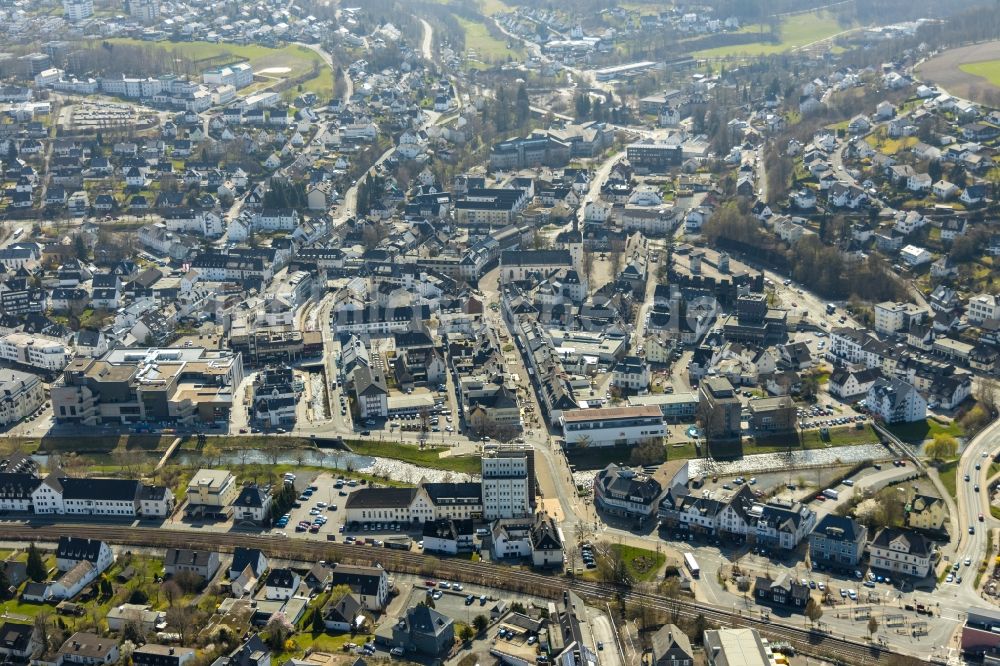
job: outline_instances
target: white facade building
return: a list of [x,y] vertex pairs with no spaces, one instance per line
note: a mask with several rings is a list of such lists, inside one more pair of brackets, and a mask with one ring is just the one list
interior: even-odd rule
[[987,294],[981,294],[970,298],[968,305],[967,316],[969,321],[973,323],[981,323],[985,321],[996,320],[1000,317],[1000,302],[995,295]]
[[884,528],[875,537],[869,547],[870,563],[873,568],[921,578],[927,576],[935,559],[935,549],[933,543],[918,533],[894,528]]
[[533,450],[525,448],[520,449],[495,449],[485,452],[482,461],[482,481],[483,517],[487,520],[502,518],[516,518],[530,515],[533,497]]
[[36,376],[29,373],[13,370],[1,369],[0,374],[0,425],[14,424],[18,422],[41,407],[45,399],[44,390],[41,380]]
[[12,333],[0,338],[0,359],[49,371],[61,371],[69,361],[70,353],[64,344],[57,340],[37,335],[31,335],[23,333]]
[[74,22],[79,22],[94,15],[94,11],[93,0],[63,0],[64,17],[67,21]]
[[605,446],[626,445],[633,446],[647,440],[662,439],[666,434],[662,411],[654,406],[638,406],[567,410],[559,418],[563,430],[567,448],[575,446]]

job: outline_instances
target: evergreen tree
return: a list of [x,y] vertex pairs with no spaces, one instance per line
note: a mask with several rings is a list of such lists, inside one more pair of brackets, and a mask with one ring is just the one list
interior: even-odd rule
[[530,117],[530,102],[525,84],[521,83],[518,87],[516,99],[515,113],[516,117],[516,121],[519,127],[523,127]]
[[45,580],[47,576],[46,568],[40,552],[37,548],[34,543],[31,543],[28,550],[28,555],[26,567],[26,572],[29,578],[35,582],[41,582]]
[[324,633],[326,629],[321,609],[318,607],[314,608],[311,622],[313,634],[317,634]]

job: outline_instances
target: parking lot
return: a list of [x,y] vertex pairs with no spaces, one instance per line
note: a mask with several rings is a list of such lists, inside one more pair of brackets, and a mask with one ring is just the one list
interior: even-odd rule
[[352,478],[349,473],[330,473],[322,472],[311,477],[301,472],[295,479],[296,488],[301,489],[297,500],[287,515],[288,520],[278,520],[273,531],[295,537],[328,540],[328,535],[335,535],[335,541],[342,538],[343,508],[350,493],[367,485],[364,480]]
[[[361,429],[361,435],[370,435],[372,431],[382,430],[388,433],[403,432],[421,432],[425,424],[428,431],[434,433],[444,432],[455,433],[459,429],[458,416],[450,398],[446,385],[442,384],[433,391],[418,387],[406,395],[429,394],[433,396],[433,406],[426,410],[398,414],[385,419],[371,419],[355,424],[356,429]],[[340,406],[342,416],[349,411],[347,403],[341,393]]]
[[352,477],[350,473],[324,472],[318,474],[300,473],[295,478],[295,485],[300,494],[287,515],[287,520],[279,520],[271,532],[291,537],[364,544],[376,547],[386,547],[386,541],[391,543],[387,546],[409,550],[420,550],[422,546],[422,531],[409,523],[375,522],[364,524],[346,524],[345,506],[350,494],[368,486],[365,480]]

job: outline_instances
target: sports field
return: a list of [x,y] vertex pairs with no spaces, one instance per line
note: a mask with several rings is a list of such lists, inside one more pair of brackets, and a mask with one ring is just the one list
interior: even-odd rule
[[[777,43],[767,42],[726,46],[694,52],[693,56],[699,58],[722,58],[726,57],[770,55],[802,48],[844,32],[845,28],[839,24],[835,16],[827,12],[809,12],[787,17],[782,20],[780,32],[781,41]],[[743,27],[739,32],[756,32],[760,26],[747,25]]]
[[264,76],[272,79],[295,78],[317,69],[317,76],[303,83],[303,89],[324,97],[332,94],[333,84],[331,73],[319,54],[303,46],[289,45],[282,48],[271,48],[255,45],[239,45],[224,43],[198,42],[152,42],[123,38],[108,40],[109,42],[147,48],[157,48],[176,53],[198,65],[200,61],[204,61],[204,69],[211,68],[216,57],[224,61],[248,61],[255,73],[265,72]]
[[920,65],[916,73],[925,83],[937,85],[954,95],[976,101],[984,101],[987,92],[991,98],[1000,90],[1000,41],[994,41],[949,50]]

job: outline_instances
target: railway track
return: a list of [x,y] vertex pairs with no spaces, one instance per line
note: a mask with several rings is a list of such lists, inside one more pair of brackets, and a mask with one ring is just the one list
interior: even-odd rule
[[116,545],[162,548],[180,547],[230,552],[237,547],[259,548],[270,557],[310,562],[325,559],[346,563],[370,565],[376,561],[388,570],[483,585],[557,599],[568,589],[586,598],[607,602],[644,605],[666,613],[688,618],[704,616],[706,620],[727,627],[751,627],[774,639],[786,641],[800,652],[849,664],[874,664],[895,653],[885,647],[863,643],[821,632],[752,618],[728,608],[682,599],[670,599],[608,583],[591,582],[519,570],[483,562],[444,560],[422,554],[334,542],[316,541],[250,533],[168,529],[85,523],[0,523],[0,540],[19,541],[57,542],[62,536],[100,539]]

